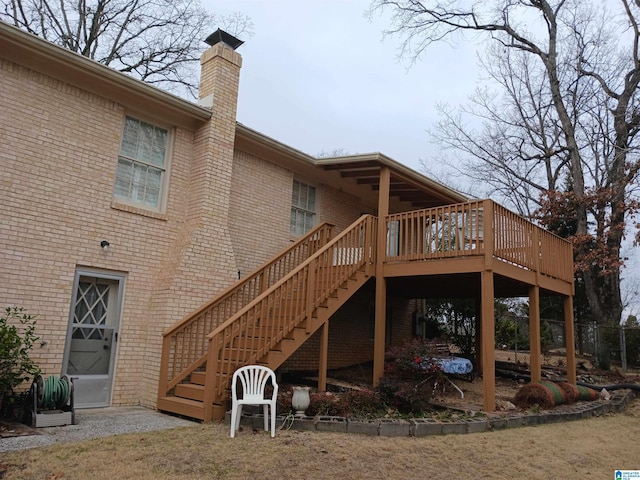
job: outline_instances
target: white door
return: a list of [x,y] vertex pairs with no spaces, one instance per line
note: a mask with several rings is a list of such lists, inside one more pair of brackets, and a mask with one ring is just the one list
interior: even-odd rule
[[116,347],[124,281],[124,276],[90,272],[76,272],[69,325],[62,373],[70,375],[74,383],[74,403],[77,408],[110,406]]

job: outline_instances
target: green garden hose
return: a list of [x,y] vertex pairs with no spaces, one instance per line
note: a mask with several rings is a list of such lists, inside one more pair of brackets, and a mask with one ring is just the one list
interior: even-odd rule
[[61,378],[51,375],[44,382],[41,377],[36,380],[39,387],[38,403],[41,408],[46,409],[59,409],[65,406],[69,400],[71,391],[68,378],[66,376]]

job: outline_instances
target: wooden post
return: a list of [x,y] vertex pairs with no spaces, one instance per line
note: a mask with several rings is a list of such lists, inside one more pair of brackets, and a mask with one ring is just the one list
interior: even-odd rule
[[476,297],[475,306],[475,348],[476,352],[475,372],[479,375],[483,375],[482,350],[482,337],[481,333],[482,329],[482,323],[481,319],[482,313],[482,302],[481,297]]
[[529,325],[530,347],[530,357],[531,383],[539,383],[541,380],[541,349],[540,326],[540,309],[539,288],[537,285],[529,288]]
[[574,326],[573,303],[573,296],[569,295],[564,298],[563,306],[564,308],[565,334],[566,362],[567,378],[567,382],[575,385],[577,381],[576,370]]
[[390,171],[388,167],[382,166],[380,173],[380,179],[378,207],[377,249],[375,274],[376,278],[375,299],[374,355],[373,372],[373,385],[377,385],[384,372],[385,341],[386,319],[386,281],[383,270],[387,243],[386,239],[387,235],[387,223],[386,218],[389,212],[390,176]]
[[[158,394],[158,398],[163,397],[167,395],[168,387],[169,358],[171,346],[171,335],[166,335],[163,339],[163,345],[160,365],[159,382]],[[175,376],[175,370],[171,373]]]
[[483,222],[482,226],[483,232],[484,256],[485,270],[492,270],[492,264],[495,246],[494,231],[494,212],[493,203],[490,199],[482,201],[483,217]]
[[207,358],[205,377],[205,381],[203,398],[204,416],[203,421],[206,423],[211,422],[213,418],[213,402],[215,397],[216,381],[218,366],[218,351],[217,346],[212,339],[209,339],[208,353]]
[[319,361],[318,384],[318,391],[322,392],[326,392],[328,362],[328,349],[329,327],[329,321],[327,320],[322,326],[320,330],[320,350]]
[[495,411],[495,342],[494,295],[493,272],[489,270],[481,272],[481,320],[483,384],[483,410],[487,412]]
[[315,257],[307,267],[307,277],[306,308],[306,332],[310,333],[311,322],[316,300],[316,279],[318,268],[318,261]]

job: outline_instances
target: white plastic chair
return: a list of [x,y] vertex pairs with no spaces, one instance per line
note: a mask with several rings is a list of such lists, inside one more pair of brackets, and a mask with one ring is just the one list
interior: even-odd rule
[[[243,405],[263,405],[264,421],[264,430],[269,431],[269,420],[270,418],[271,437],[275,437],[276,404],[277,400],[278,388],[275,375],[273,371],[267,367],[256,365],[249,365],[237,369],[233,374],[231,387],[232,395],[231,430],[229,435],[233,438],[239,427]],[[270,398],[265,398],[265,388],[268,383],[270,379],[273,386],[273,391]],[[242,392],[242,398],[238,398],[237,382],[239,378]]]

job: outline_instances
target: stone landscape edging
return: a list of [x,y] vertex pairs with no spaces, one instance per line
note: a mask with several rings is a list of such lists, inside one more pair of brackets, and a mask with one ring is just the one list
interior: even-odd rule
[[[347,433],[373,436],[402,437],[419,437],[433,435],[477,433],[503,429],[579,420],[610,413],[620,413],[636,395],[632,390],[618,390],[611,393],[610,400],[600,400],[589,402],[581,402],[571,405],[565,405],[536,413],[529,411],[496,412],[459,420],[441,420],[430,418],[400,419],[365,419],[330,416],[277,416],[276,421],[278,428],[303,431]],[[264,421],[262,414],[243,413],[240,425],[249,426],[255,430],[263,429]],[[230,412],[226,412],[225,423],[230,425]]]

